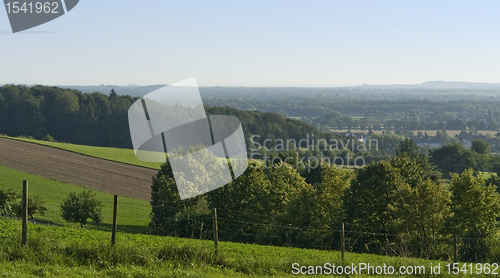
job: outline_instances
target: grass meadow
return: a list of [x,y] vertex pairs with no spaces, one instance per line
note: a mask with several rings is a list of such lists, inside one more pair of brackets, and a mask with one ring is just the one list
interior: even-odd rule
[[[45,216],[34,215],[35,219],[51,222],[55,224],[78,227],[80,224],[72,224],[65,222],[61,216],[60,206],[64,201],[69,193],[73,191],[80,192],[87,189],[83,187],[57,181],[29,174],[16,170],[0,166],[0,189],[5,190],[11,189],[20,194],[22,193],[22,180],[28,180],[29,184],[29,196],[39,195],[45,203],[47,211]],[[139,233],[147,233],[151,231],[148,225],[150,219],[149,215],[151,208],[149,202],[121,196],[119,196],[118,201],[117,222],[119,231]],[[103,217],[103,221],[100,225],[100,229],[111,230],[113,203],[113,195],[93,190],[96,194],[97,199],[102,202],[103,207],[102,211]],[[90,222],[86,226],[95,227],[94,223]]]
[[[426,274],[410,276],[415,277],[463,277],[468,275],[447,275],[445,266],[448,262],[431,261],[420,259],[382,256],[367,254],[346,253],[344,262],[342,261],[340,252],[283,247],[277,247],[225,242],[219,242],[219,252],[216,253],[212,241],[123,233],[117,233],[116,245],[111,246],[109,232],[76,228],[28,224],[28,245],[24,247],[20,245],[21,239],[21,221],[0,219],[0,274],[4,277],[250,277],[285,277],[292,276],[292,264],[322,266],[326,263],[338,265],[346,265],[366,263],[377,266],[389,265],[397,269],[401,266],[426,266]],[[429,274],[429,266],[441,263],[441,275]],[[382,275],[349,275],[343,277],[373,277]],[[409,275],[396,275],[400,277],[410,277]],[[485,277],[480,274],[473,277]]]

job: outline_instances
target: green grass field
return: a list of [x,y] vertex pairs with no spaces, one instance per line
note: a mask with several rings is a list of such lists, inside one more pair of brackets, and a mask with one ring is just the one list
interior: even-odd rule
[[77,145],[68,143],[52,142],[45,141],[25,138],[26,137],[13,137],[1,136],[3,137],[22,141],[29,142],[52,147],[86,155],[113,161],[125,163],[149,168],[156,169],[160,169],[160,166],[164,163],[148,162],[144,162],[136,158],[134,150],[130,149],[115,148],[105,147],[98,147],[82,145]]
[[[445,266],[448,262],[430,261],[419,259],[381,256],[365,254],[346,253],[344,262],[341,258],[340,252],[281,247],[276,247],[224,242],[219,242],[219,253],[215,253],[212,241],[123,233],[117,233],[117,241],[115,246],[110,246],[110,232],[64,227],[28,224],[28,246],[24,247],[20,245],[21,221],[0,219],[0,274],[4,277],[250,277],[285,277],[292,276],[292,264],[298,263],[302,266],[322,266],[326,263],[344,266],[354,264],[365,263],[374,266],[393,266],[396,270],[401,266],[426,266],[426,274],[418,275],[411,275],[411,277],[463,277],[467,275],[448,275]],[[431,264],[436,265],[441,264],[441,275],[431,275],[429,268]],[[385,275],[349,275],[343,277],[381,277]],[[410,275],[396,275],[400,277],[410,277]],[[487,277],[484,275],[474,275],[474,277]]]
[[[20,194],[22,191],[22,180],[28,180],[29,184],[29,196],[38,195],[46,202],[47,212],[45,216],[40,216],[36,215],[35,219],[52,222],[60,225],[79,226],[75,224],[70,224],[64,221],[60,215],[60,207],[70,191],[81,192],[86,188],[56,181],[37,176],[32,175],[16,170],[0,166],[0,189],[12,189]],[[146,233],[151,231],[148,225],[150,219],[149,215],[151,208],[149,202],[120,196],[118,199],[118,209],[117,216],[118,230],[122,231],[138,233]],[[95,191],[98,200],[102,201],[103,207],[103,222],[100,228],[110,230],[112,221],[113,195],[106,193]],[[89,223],[87,227],[94,227],[94,223]]]

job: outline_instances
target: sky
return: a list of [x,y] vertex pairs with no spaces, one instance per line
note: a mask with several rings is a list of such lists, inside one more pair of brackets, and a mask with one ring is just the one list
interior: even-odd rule
[[200,1],[180,0],[176,1],[82,0],[77,6],[65,15],[43,25],[15,34],[11,31],[6,10],[0,8],[0,84],[92,85],[167,84],[196,76],[199,86],[336,86],[368,84],[413,84],[437,80],[500,83],[500,16],[500,1],[326,1],[230,0],[224,1],[206,0]]

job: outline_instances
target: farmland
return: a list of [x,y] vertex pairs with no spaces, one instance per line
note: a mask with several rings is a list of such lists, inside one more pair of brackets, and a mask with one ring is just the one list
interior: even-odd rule
[[151,196],[150,191],[152,176],[158,174],[156,170],[97,158],[36,144],[3,138],[0,138],[0,165],[47,178],[82,186],[109,193],[149,201]]
[[32,139],[24,137],[13,137],[1,136],[1,137],[23,141],[51,147],[85,155],[98,158],[144,167],[155,169],[159,169],[162,163],[149,162],[145,162],[140,160],[136,158],[134,151],[130,149],[115,148],[105,147],[99,147],[83,145],[79,145],[68,143],[52,142]]
[[[22,193],[22,180],[29,180],[29,196],[39,195],[46,203],[47,211],[45,216],[35,215],[35,219],[49,222],[61,225],[66,225],[70,227],[76,227],[80,225],[66,223],[60,215],[60,206],[64,201],[70,191],[80,192],[86,188],[29,174],[16,170],[0,166],[0,189],[5,190],[11,189],[18,193]],[[127,232],[142,233],[150,232],[148,225],[150,219],[149,215],[151,208],[148,201],[119,196],[119,201],[117,221],[119,231]],[[100,226],[101,229],[110,230],[112,221],[113,196],[112,194],[96,191],[98,200],[102,202],[103,206],[102,212],[104,217],[103,222]],[[94,227],[94,223],[90,222],[87,226]]]

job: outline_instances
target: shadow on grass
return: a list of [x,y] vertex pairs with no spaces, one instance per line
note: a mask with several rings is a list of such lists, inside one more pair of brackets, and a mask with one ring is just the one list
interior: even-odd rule
[[[140,225],[121,225],[117,224],[117,232],[121,232],[137,234],[155,234],[154,229],[148,226]],[[108,223],[102,223],[98,226],[92,221],[83,226],[84,229],[93,229],[111,232],[112,228],[112,224]],[[60,226],[65,226],[49,221],[40,220],[35,218],[36,219],[29,219],[29,222],[39,225]],[[79,227],[78,223],[75,224]]]
[[[154,233],[154,230],[148,226],[130,225],[121,225],[117,224],[117,232],[122,232],[138,234],[150,234]],[[107,223],[103,223],[99,224],[99,227],[96,226],[94,222],[88,222],[84,227],[84,228],[101,230],[111,232],[112,228],[112,224]]]

